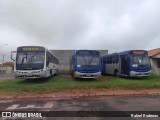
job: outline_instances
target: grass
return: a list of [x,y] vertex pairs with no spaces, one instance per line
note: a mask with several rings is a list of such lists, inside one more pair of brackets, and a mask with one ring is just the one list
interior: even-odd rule
[[102,88],[125,89],[156,89],[154,88],[159,89],[160,87],[160,76],[150,76],[146,78],[122,78],[110,76],[101,76],[100,78],[94,79],[74,79],[59,75],[60,76],[55,76],[49,79],[37,79],[31,80],[17,79],[4,82],[1,82],[0,85],[0,90],[1,92],[18,93],[31,93],[29,92],[36,93],[50,93],[56,91],[61,91],[75,89],[98,89]]
[[59,73],[62,74],[70,74],[70,71],[68,70],[60,70]]

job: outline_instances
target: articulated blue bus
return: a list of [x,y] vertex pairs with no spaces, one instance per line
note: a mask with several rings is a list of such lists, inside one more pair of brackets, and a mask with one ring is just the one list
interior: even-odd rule
[[119,53],[115,53],[107,55],[101,57],[102,68],[101,70],[102,74],[109,74],[117,76],[137,77],[149,76],[151,72],[151,66],[150,61],[148,56],[148,52],[144,50],[130,50],[128,51],[121,52]]
[[96,78],[100,76],[101,74],[101,66],[100,55],[99,51],[91,50],[77,50],[73,55],[70,62],[70,71],[72,76],[76,78]]

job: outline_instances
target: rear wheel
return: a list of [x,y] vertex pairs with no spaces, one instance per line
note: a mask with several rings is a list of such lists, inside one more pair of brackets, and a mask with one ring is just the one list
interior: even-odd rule
[[50,70],[50,76],[49,76],[51,79],[52,75],[52,70]]
[[119,74],[118,70],[115,70],[114,72],[114,76],[117,77],[119,76]]
[[59,74],[59,70],[57,68],[55,75],[58,75]]

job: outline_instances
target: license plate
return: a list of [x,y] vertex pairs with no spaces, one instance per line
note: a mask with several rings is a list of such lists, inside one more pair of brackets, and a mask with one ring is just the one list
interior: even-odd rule
[[89,77],[90,76],[92,75],[85,75]]
[[30,77],[32,76],[32,74],[28,74],[25,76]]

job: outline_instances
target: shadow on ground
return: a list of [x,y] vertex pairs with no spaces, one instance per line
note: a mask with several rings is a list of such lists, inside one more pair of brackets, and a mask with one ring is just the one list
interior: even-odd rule
[[144,80],[149,79],[149,76],[139,77],[134,77],[120,76],[116,76],[109,74],[104,74],[101,76],[109,77],[120,78],[128,80]]
[[90,81],[97,81],[97,79],[93,78],[71,78],[77,81],[87,82]]
[[49,81],[50,80],[52,79],[50,78],[37,78],[35,79],[23,79],[25,80],[18,82],[20,83],[24,83],[22,84],[27,83],[44,83]]
[[127,79],[130,80],[145,80],[149,78],[147,77],[122,77],[122,76],[119,78],[123,78],[127,80]]

